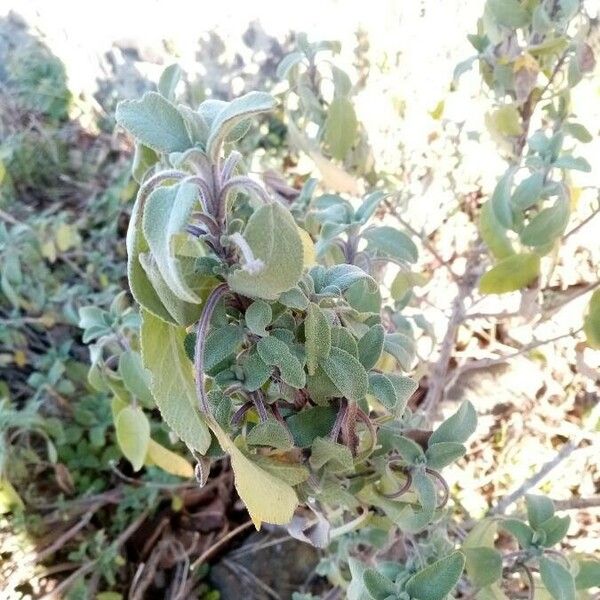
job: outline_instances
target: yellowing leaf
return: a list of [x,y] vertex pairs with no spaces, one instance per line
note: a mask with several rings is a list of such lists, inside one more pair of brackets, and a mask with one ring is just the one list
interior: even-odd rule
[[22,368],[26,366],[27,362],[27,358],[26,353],[22,350],[16,350],[13,355],[13,360],[14,362],[18,368]]
[[445,105],[445,104],[444,100],[440,100],[433,109],[434,110],[429,111],[430,116],[435,120],[439,120],[443,116]]
[[184,478],[192,478],[194,475],[194,468],[187,460],[151,439],[148,444],[148,449],[146,457],[146,461],[157,466],[166,472]]
[[513,71],[516,72],[521,69],[525,69],[531,71],[539,71],[539,65],[536,59],[529,53],[525,53],[516,58],[513,65]]
[[375,366],[375,370],[384,372],[394,372],[396,369],[396,359],[390,354],[384,351]]
[[136,472],[142,468],[146,455],[150,438],[150,426],[147,418],[141,409],[137,407],[128,406],[119,412],[115,421],[116,438],[119,446],[124,455],[130,462]]
[[539,276],[540,266],[540,257],[535,254],[515,254],[503,259],[481,277],[479,284],[480,293],[489,294],[493,293],[500,294],[518,290],[525,287],[531,283]]
[[289,524],[299,501],[295,491],[289,484],[261,468],[247,457],[233,442],[216,422],[212,420],[211,427],[223,450],[230,455],[232,468],[234,472],[236,488],[240,497],[244,503],[256,528],[260,529],[262,522],[281,525]]
[[317,263],[316,258],[316,252],[314,243],[308,232],[302,228],[298,227],[298,231],[302,243],[303,253],[304,258],[303,261],[304,267],[305,269],[309,268],[313,266]]
[[57,229],[55,233],[55,242],[59,251],[64,252],[78,245],[80,240],[77,229],[72,226],[62,223]]
[[197,409],[197,399],[192,365],[186,355],[184,347],[185,329],[166,322],[147,311],[142,310],[142,322],[141,335],[143,364],[152,374],[151,392],[163,418],[172,430],[190,447],[204,455],[210,444],[210,434],[203,418]]
[[584,320],[584,329],[587,339],[588,345],[593,348],[600,349],[600,290],[596,290],[593,294],[590,302],[587,314]]
[[117,417],[120,412],[129,405],[126,401],[120,398],[119,396],[115,395],[111,401],[111,411],[114,423],[116,421]]
[[522,129],[520,117],[518,110],[514,105],[507,104],[507,105],[502,106],[492,113],[490,120],[492,127],[499,133],[504,136],[518,136],[522,134]]
[[0,514],[4,514],[14,509],[21,509],[25,507],[22,500],[8,479],[0,476]]
[[41,245],[41,252],[43,257],[47,259],[51,263],[55,263],[57,256],[57,251],[55,243],[51,240],[48,240]]

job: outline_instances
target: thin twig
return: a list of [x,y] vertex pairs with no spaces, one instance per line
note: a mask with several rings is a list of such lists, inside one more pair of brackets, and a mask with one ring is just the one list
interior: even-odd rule
[[416,230],[398,214],[396,207],[388,200],[384,203],[389,210],[391,215],[406,229],[413,235],[419,238],[424,247],[431,253],[438,262],[440,266],[444,267],[448,272],[453,281],[458,284],[459,282],[459,278],[449,264],[443,259],[434,246],[429,240],[425,234],[421,234]]
[[451,381],[447,384],[451,388],[459,377],[466,372],[478,369],[485,369],[508,361],[516,357],[524,354],[538,347],[557,341],[566,337],[573,337],[579,333],[581,329],[570,331],[548,339],[542,340],[537,340],[526,345],[514,352],[506,355],[492,358],[486,358],[474,360],[466,363],[454,371]]
[[206,550],[191,564],[190,569],[192,571],[205,562],[227,543],[239,534],[252,526],[253,522],[250,520],[240,525],[221,538]]
[[470,294],[476,281],[475,274],[479,254],[477,250],[473,250],[468,257],[464,275],[460,278],[457,293],[454,299],[446,333],[442,341],[438,358],[433,368],[426,397],[423,402],[423,409],[429,417],[443,398],[450,362],[455,345],[457,334],[460,326],[464,319],[464,301]]
[[572,440],[565,444],[553,459],[544,464],[536,474],[528,479],[514,491],[501,499],[495,507],[490,510],[490,514],[503,514],[507,508],[527,493],[532,488],[539,484],[547,475],[573,452],[577,447],[579,440],[575,441]]
[[575,234],[597,216],[600,214],[600,208],[592,213],[577,225],[575,226],[563,236],[563,241],[569,237]]
[[600,495],[596,495],[588,498],[573,498],[566,500],[553,500],[554,505],[556,510],[577,510],[600,507]]

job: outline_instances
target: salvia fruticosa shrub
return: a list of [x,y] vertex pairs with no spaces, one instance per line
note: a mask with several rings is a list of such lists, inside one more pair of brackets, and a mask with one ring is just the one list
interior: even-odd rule
[[[432,432],[422,414],[407,405],[418,384],[405,374],[413,367],[415,352],[410,323],[400,313],[401,301],[390,307],[382,301],[380,265],[391,262],[406,270],[417,260],[418,248],[407,234],[372,219],[386,195],[378,189],[359,199],[318,192],[318,181],[308,180],[300,191],[275,194],[247,174],[247,160],[235,146],[257,117],[276,108],[276,100],[265,92],[251,92],[230,102],[209,99],[194,108],[178,104],[174,96],[180,71],[171,66],[161,78],[157,91],[118,105],[117,122],[135,138],[134,176],[140,185],[127,236],[129,287],[141,310],[141,325],[121,297],[108,314],[91,309],[81,315],[87,340],[106,339],[117,347],[124,331],[133,345],[120,354],[116,378],[109,384],[117,397],[113,409],[119,446],[136,471],[147,463],[185,474],[187,466],[170,464],[170,455],[152,439],[150,423],[144,410],[156,406],[169,427],[188,447],[197,461],[195,472],[201,485],[210,475],[211,462],[228,456],[238,492],[257,528],[266,523],[285,526],[293,536],[329,550],[331,558],[321,571],[346,589],[349,599],[441,600],[454,595],[465,571],[470,592],[480,598],[506,598],[501,586],[503,575],[520,572],[531,598],[534,590],[556,600],[577,598],[600,580],[600,563],[555,549],[568,530],[569,518],[556,515],[552,501],[540,495],[526,496],[527,519],[490,517],[471,525],[466,536],[449,535],[454,526],[443,469],[466,454],[465,443],[476,427],[475,409],[468,401]],[[520,164],[525,141],[514,140],[519,161],[502,180],[482,215],[482,235],[498,260],[532,255],[509,270],[524,274],[564,227],[568,190],[557,174],[585,163],[559,151],[562,144],[541,133],[528,142],[529,153]],[[330,44],[311,45],[302,37],[300,49],[284,61],[281,75],[307,84],[298,119],[318,121],[323,128],[314,145],[341,162],[363,137],[350,103],[346,76],[336,72],[336,94],[331,103],[322,103],[314,77],[317,52],[337,49]],[[515,28],[535,35],[544,9],[546,33],[530,42],[549,45],[544,36],[566,36],[570,2],[549,13],[546,4],[515,2],[488,2],[482,31],[474,39],[481,61],[492,61]],[[395,531],[404,538],[403,561],[361,560],[356,548],[384,548]],[[566,102],[559,93],[549,114],[571,133],[582,129],[557,111]],[[522,101],[523,85],[506,74],[499,94]],[[100,383],[104,348],[101,342],[94,346],[92,377]],[[501,125],[527,117],[518,104],[495,119]],[[331,134],[331,120],[343,123],[348,116],[351,142]],[[496,547],[499,532],[514,539],[509,553]],[[540,61],[540,72],[554,71],[557,63]],[[529,251],[514,250],[510,230]],[[527,170],[526,178],[514,187],[517,170]],[[582,52],[566,43],[575,58]]]

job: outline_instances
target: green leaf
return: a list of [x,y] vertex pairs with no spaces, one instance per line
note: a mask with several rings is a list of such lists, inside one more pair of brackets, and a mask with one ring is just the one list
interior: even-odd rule
[[331,342],[332,346],[346,351],[354,357],[358,359],[358,346],[356,340],[347,328],[340,326],[333,326],[331,329]]
[[292,448],[293,444],[290,435],[284,425],[274,419],[270,419],[254,426],[249,432],[246,438],[247,444],[255,446],[269,446],[281,450],[288,450]]
[[387,600],[390,598],[395,598],[397,593],[396,587],[392,581],[379,572],[372,568],[367,568],[363,574],[363,580],[365,587],[373,600]]
[[543,246],[552,242],[563,233],[568,223],[570,212],[568,199],[561,196],[553,206],[543,209],[534,217],[531,220],[520,233],[520,238],[523,244],[534,247]]
[[236,325],[224,325],[226,326],[211,329],[206,339],[204,355],[204,367],[207,372],[211,371],[223,361],[236,353],[245,337],[244,329],[240,326]]
[[309,469],[303,465],[287,462],[285,459],[279,460],[275,457],[270,457],[262,455],[253,455],[252,460],[256,464],[261,468],[287,483],[293,486],[297,485],[307,480],[310,475]]
[[133,208],[127,233],[126,243],[128,259],[127,272],[129,284],[133,297],[141,306],[162,319],[171,322],[176,321],[164,305],[155,288],[148,276],[139,259],[141,255],[149,251],[149,247],[142,230],[142,218],[144,206],[142,199],[139,193]]
[[588,143],[592,141],[593,137],[587,129],[582,125],[578,123],[567,123],[563,125],[563,130],[573,137],[579,141],[583,143]]
[[487,0],[486,7],[486,11],[490,11],[494,18],[497,24],[512,29],[522,27],[529,23],[530,17],[527,11],[518,0]]
[[496,259],[501,259],[513,255],[515,251],[507,235],[506,229],[497,218],[492,207],[491,200],[487,200],[482,206],[479,217],[479,231],[482,238]]
[[181,78],[182,71],[178,64],[172,64],[165,68],[160,77],[157,88],[160,94],[169,101],[173,101],[175,97],[175,90]]
[[247,309],[245,315],[246,326],[250,329],[251,332],[262,337],[268,335],[265,329],[271,322],[272,318],[272,310],[269,304],[262,300],[255,300]]
[[461,552],[457,551],[439,560],[413,575],[406,583],[405,588],[412,598],[420,600],[443,600],[452,590],[458,582],[462,573],[465,562],[465,557]]
[[421,464],[425,462],[425,454],[422,447],[416,442],[409,438],[400,435],[394,437],[393,444],[394,447],[408,464],[411,465]]
[[229,275],[228,282],[232,291],[253,298],[261,298],[267,300],[276,300],[282,292],[289,290],[297,284],[303,272],[303,246],[297,227],[289,211],[277,202],[259,207],[251,216],[244,231],[244,237],[251,249],[255,259],[259,259],[264,265],[261,271],[255,274],[239,268]]
[[395,409],[395,414],[399,415],[403,413],[410,398],[417,389],[418,387],[418,383],[409,377],[392,373],[385,373],[386,377],[390,380],[395,389],[397,401]]
[[493,547],[498,525],[497,521],[493,518],[485,518],[482,520],[477,522],[465,538],[462,545],[463,549],[466,548]]
[[271,370],[269,366],[265,364],[256,351],[250,353],[243,367],[245,376],[244,383],[245,389],[249,391],[255,391],[262,387],[268,380],[271,374]]
[[390,410],[394,410],[398,402],[398,399],[394,385],[385,374],[373,372],[374,373],[368,373],[369,385],[369,393]]
[[417,262],[418,254],[418,249],[410,237],[403,232],[391,226],[381,226],[371,229],[367,229],[362,236],[369,242],[368,249],[393,258],[411,263]]
[[257,345],[257,350],[260,357],[265,364],[275,366],[279,369],[283,381],[296,389],[302,389],[306,384],[306,379],[302,364],[298,359],[290,350],[287,344],[273,336],[260,339]]
[[493,548],[485,547],[479,547],[477,548],[462,548],[466,558],[466,568],[468,576],[475,587],[485,587],[499,580],[502,576],[502,554]]
[[293,414],[286,420],[287,425],[292,433],[294,439],[295,445],[301,448],[309,447],[317,437],[326,437],[330,432],[336,419],[337,414],[335,409],[330,406],[315,406]]
[[337,97],[330,104],[324,126],[325,128],[324,139],[332,156],[339,160],[343,160],[348,152],[352,147],[356,138],[358,123],[352,102],[345,97]]
[[364,197],[363,201],[356,211],[354,219],[361,224],[365,224],[374,213],[379,204],[385,199],[386,195],[380,191],[376,191]]
[[348,287],[345,293],[345,298],[350,306],[359,312],[364,313],[371,313],[379,315],[381,308],[382,300],[380,291],[378,286],[372,286],[370,280],[366,279],[361,279]]
[[213,161],[218,157],[220,150],[225,139],[232,130],[235,127],[247,119],[261,113],[271,111],[276,105],[275,99],[268,93],[253,91],[233,100],[225,105],[215,117],[211,125],[209,137],[207,143],[207,153]]
[[179,298],[189,303],[200,303],[201,299],[191,289],[185,280],[181,271],[179,259],[175,256],[172,237],[177,233],[182,232],[187,224],[194,209],[198,204],[198,191],[194,185],[182,183],[176,186],[164,186],[156,188],[147,199],[143,217],[143,231],[160,273],[171,290]]
[[490,200],[491,207],[495,218],[501,226],[507,229],[512,229],[514,220],[511,202],[511,190],[514,173],[514,169],[509,169],[499,180],[495,188]]
[[284,306],[298,310],[306,310],[310,301],[299,287],[294,287],[289,290],[283,292],[279,298],[279,302]]
[[512,195],[512,204],[520,210],[525,210],[532,207],[539,201],[544,185],[544,174],[540,172],[535,172],[518,184]]
[[120,355],[119,362],[119,373],[123,379],[123,383],[129,392],[135,396],[145,406],[149,408],[153,408],[154,402],[150,389],[151,378],[149,373],[143,366],[140,354],[131,350],[127,350]]
[[392,355],[400,364],[403,370],[408,371],[410,370],[415,356],[415,347],[413,338],[401,332],[396,332],[390,334],[386,333],[384,341],[384,351]]
[[587,589],[593,587],[600,587],[600,561],[594,560],[580,560],[578,562],[579,570],[575,579],[575,586],[577,590]]
[[189,148],[191,144],[183,118],[175,106],[157,92],[148,92],[139,100],[128,100],[118,103],[116,111],[116,122],[126,129],[138,140],[146,146],[156,151],[165,153],[180,152]]
[[298,499],[295,491],[290,485],[259,466],[243,453],[230,439],[217,423],[213,422],[211,427],[222,449],[230,455],[232,468],[234,472],[236,488],[240,497],[244,503],[256,528],[259,530],[262,522],[280,525],[285,525],[289,523],[298,504]]
[[584,321],[584,331],[586,335],[588,345],[593,348],[600,349],[600,290],[596,290],[592,295]]
[[307,366],[309,375],[314,375],[317,365],[328,357],[331,350],[331,328],[325,315],[318,305],[311,302],[308,307],[305,322],[304,320],[305,336],[305,343]]
[[370,291],[376,291],[378,286],[374,279],[359,267],[347,264],[338,264],[326,269],[320,266],[315,267],[311,269],[310,273],[315,283],[315,291],[320,294],[341,294],[347,290],[356,283],[362,281],[366,282]]
[[368,379],[366,370],[356,358],[347,352],[339,348],[332,347],[329,355],[325,360],[321,362],[321,367],[334,384],[342,396],[350,400],[358,401],[365,397],[368,390]]
[[541,580],[548,591],[555,600],[575,600],[576,596],[575,583],[572,575],[561,563],[543,556],[539,560]]
[[466,449],[463,444],[455,442],[438,442],[440,443],[429,444],[426,453],[428,467],[438,470],[454,462],[466,453]]
[[549,519],[554,515],[554,505],[551,499],[541,495],[527,494],[525,497],[529,524],[530,524],[533,529],[538,529],[540,525]]
[[354,465],[353,458],[350,449],[346,446],[323,437],[317,437],[313,442],[311,449],[311,455],[309,461],[312,467],[317,470],[326,465],[328,471],[336,473],[351,470]]
[[587,160],[582,157],[576,157],[569,155],[563,155],[556,160],[553,164],[553,166],[558,168],[570,170],[576,170],[588,173],[591,172],[591,166]]
[[456,413],[445,421],[434,431],[429,440],[429,446],[442,442],[448,442],[463,443],[474,433],[477,423],[477,416],[472,403],[468,401],[464,401],[459,408]]
[[427,283],[428,279],[424,274],[407,271],[399,271],[393,281],[390,290],[391,295],[394,300],[402,300],[408,291],[409,291],[416,286],[422,286]]
[[141,408],[137,407],[127,406],[119,412],[115,421],[115,426],[116,436],[119,447],[132,466],[135,471],[139,471],[144,464],[150,439],[150,425],[148,420]]
[[171,429],[190,447],[203,454],[208,450],[211,440],[210,434],[203,418],[198,411],[194,377],[191,364],[187,357],[184,349],[185,329],[166,322],[142,309],[141,339],[143,364],[152,374],[152,393],[163,418]]
[[378,361],[383,350],[384,338],[385,330],[381,324],[376,324],[369,329],[358,341],[358,357],[360,362],[367,371],[374,367]]
[[506,531],[516,538],[521,548],[526,549],[530,547],[532,543],[534,533],[533,529],[523,522],[517,519],[504,519],[499,523],[500,528]]
[[551,547],[560,542],[567,533],[570,524],[570,520],[569,516],[561,517],[555,515],[541,524],[538,528],[538,530],[542,530],[546,536],[543,545],[546,547]]
[[[151,252],[139,254],[136,262],[140,265],[145,275],[146,280],[156,294],[161,305],[169,316],[165,320],[187,326],[197,321],[202,311],[202,303],[190,303],[183,300],[174,293],[161,275],[154,257]],[[204,276],[198,279],[192,291],[202,299],[206,298],[208,294],[218,282],[216,278]],[[193,264],[194,260],[188,257],[181,257],[180,262],[182,272],[186,272]],[[155,306],[148,307],[142,304],[146,308],[156,314]],[[130,279],[130,284],[133,290],[133,284]],[[162,314],[156,315],[163,318]]]
[[286,78],[292,69],[297,65],[301,63],[305,59],[305,55],[301,52],[296,51],[286,55],[281,61],[278,65],[276,73],[278,78],[282,79]]
[[500,294],[518,290],[523,288],[535,281],[539,275],[540,269],[540,257],[535,254],[516,254],[501,260],[481,277],[479,284],[479,289],[482,294]]

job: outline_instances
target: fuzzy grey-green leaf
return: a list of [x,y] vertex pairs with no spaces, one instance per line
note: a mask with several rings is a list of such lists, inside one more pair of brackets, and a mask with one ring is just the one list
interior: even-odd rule
[[459,408],[456,413],[449,418],[444,422],[434,431],[429,440],[429,445],[441,442],[449,442],[464,443],[475,430],[477,423],[477,416],[472,403],[468,401],[464,401]]
[[261,298],[265,300],[276,300],[282,292],[289,290],[297,284],[303,272],[303,246],[297,227],[289,211],[277,202],[259,207],[252,215],[247,224],[243,235],[251,250],[255,259],[262,261],[263,267],[255,273],[246,271],[243,266],[233,271],[228,278],[228,283],[233,291],[251,298]]
[[366,370],[369,370],[375,366],[379,359],[383,350],[384,336],[385,330],[381,324],[375,324],[358,340],[358,358]]
[[413,575],[406,583],[405,587],[412,598],[419,600],[443,600],[452,590],[456,586],[464,568],[465,558],[461,552],[456,551],[449,555],[439,560]]
[[339,391],[340,395],[351,400],[358,401],[365,397],[368,390],[368,381],[367,372],[357,359],[347,352],[339,348],[332,347],[329,356],[320,365]]
[[162,187],[156,188],[147,199],[143,217],[143,226],[144,234],[161,275],[173,293],[182,300],[189,303],[200,303],[201,299],[190,287],[183,277],[179,261],[174,252],[172,241],[174,235],[184,230],[198,201],[198,193],[196,187],[191,184],[183,183],[176,186]]
[[270,305],[264,301],[259,299],[253,302],[246,310],[245,316],[246,324],[252,333],[260,336],[264,336],[268,335],[265,329],[270,323],[272,319],[272,310]]
[[125,128],[140,142],[156,151],[166,153],[184,151],[192,145],[183,119],[177,108],[161,95],[155,92],[148,92],[139,100],[128,100],[120,102],[116,110],[116,117],[117,123]]
[[214,159],[217,157],[223,142],[231,130],[243,121],[258,114],[272,110],[276,104],[275,99],[268,93],[253,91],[235,99],[224,106],[216,115],[211,125],[210,134],[207,143],[207,153]]

